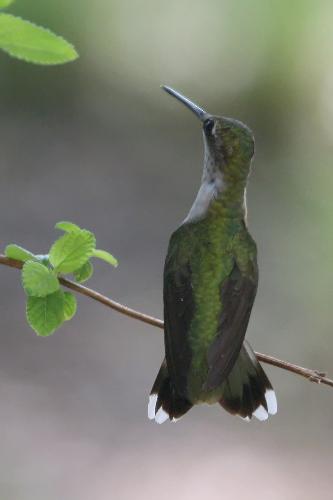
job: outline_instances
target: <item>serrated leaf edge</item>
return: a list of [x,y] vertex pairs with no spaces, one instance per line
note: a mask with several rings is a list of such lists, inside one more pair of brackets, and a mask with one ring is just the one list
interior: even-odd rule
[[[75,232],[73,233],[66,233],[54,242],[50,249],[49,255],[51,264],[53,265],[51,259],[51,254],[53,246],[60,240],[68,235],[73,234],[80,234],[79,232]],[[73,252],[75,252],[79,247],[75,247],[75,249],[69,254],[65,257],[63,259],[57,266],[54,266],[54,269],[57,270],[63,264],[64,260],[69,258]],[[80,232],[84,233],[82,232],[88,233],[92,236],[93,240],[93,245],[95,248],[96,244],[96,240],[95,235],[91,232],[87,230],[81,229]],[[77,268],[78,269],[84,265],[91,257],[93,252],[93,250],[92,250],[91,254],[87,257],[83,264],[79,264],[81,265]],[[72,271],[70,272],[74,272],[76,269]]]
[[[81,227],[76,224],[69,221],[60,221],[55,224],[55,229],[56,229],[60,230],[66,233],[75,233],[83,230]],[[73,226],[74,226],[73,230],[69,230],[59,227],[60,224],[69,224]]]
[[[44,265],[40,261],[32,260],[27,260],[22,267],[21,274],[21,280],[22,286],[24,290],[28,297],[29,296],[39,298],[44,298],[58,291],[60,287],[60,284],[56,274],[53,270],[51,270]],[[29,263],[37,264],[41,266],[42,266],[42,268],[47,270],[49,274],[53,275],[56,279],[58,283],[58,288],[50,292],[45,295],[39,295],[41,294],[35,295],[33,295],[27,291],[30,289],[26,286],[24,278],[24,270]]]
[[[4,252],[5,256],[11,259],[20,261],[21,262],[27,262],[20,259],[17,259],[8,255],[7,252],[8,247],[15,247],[25,252],[30,256],[32,261],[36,261],[38,260],[37,256],[33,254],[33,253],[17,244],[13,243],[9,243],[11,244],[6,245]],[[29,260],[28,258],[27,260]],[[35,259],[37,260],[34,260]]]
[[[77,311],[77,300],[76,296],[72,293],[68,291],[65,291],[64,294],[64,321],[70,321],[75,315]],[[65,317],[66,297],[65,299],[66,296],[70,296],[74,298],[75,308],[75,309],[72,315],[68,318]]]
[[[36,334],[37,336],[42,337],[47,337],[51,336],[54,332],[62,326],[65,320],[63,319],[61,323],[60,323],[53,329],[47,333],[41,333],[37,331],[30,321],[29,317],[28,304],[30,298],[33,299],[46,299],[47,295],[46,297],[27,297],[25,311],[26,309],[26,318],[29,325]],[[60,289],[62,293],[64,292]],[[58,292],[53,292],[56,293]]]
[[[9,17],[21,20],[22,21],[33,26],[58,38],[67,44],[73,51],[73,57],[67,58],[65,60],[56,62],[38,60],[38,58],[34,59],[15,54],[9,49],[5,47],[0,44],[0,49],[7,53],[12,57],[30,63],[49,66],[54,66],[64,64],[68,62],[71,62],[77,59],[79,55],[74,46],[63,37],[55,33],[51,30],[42,26],[36,24],[19,16],[15,16],[11,14],[0,12],[0,17]],[[46,51],[42,49],[37,49],[42,53],[51,53],[57,55],[56,51]],[[22,47],[26,49],[27,45],[16,44],[14,43],[10,45],[12,45],[19,48]]]

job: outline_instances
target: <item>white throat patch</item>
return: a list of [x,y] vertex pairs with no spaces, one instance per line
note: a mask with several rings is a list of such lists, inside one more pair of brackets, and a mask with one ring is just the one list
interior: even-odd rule
[[205,181],[203,181],[201,185],[195,200],[184,222],[193,222],[202,218],[207,212],[211,203],[223,190],[223,182],[222,173],[217,173],[213,179]]

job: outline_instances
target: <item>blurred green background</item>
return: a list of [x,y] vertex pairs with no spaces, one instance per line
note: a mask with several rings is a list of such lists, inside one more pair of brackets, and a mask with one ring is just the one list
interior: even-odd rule
[[[202,157],[201,130],[194,116],[158,88],[161,82],[173,86],[213,113],[239,118],[251,127],[256,137],[256,157],[248,191],[249,227],[259,247],[260,287],[247,335],[256,350],[333,373],[332,358],[333,261],[332,132],[333,106],[332,27],[333,5],[332,1],[288,0],[200,0],[131,0],[71,0],[16,0],[11,12],[43,25],[73,41],[82,57],[73,64],[49,68],[32,66],[0,54],[0,121],[1,147],[0,208],[1,246],[14,241],[37,253],[45,252],[55,237],[54,222],[67,218],[94,231],[101,247],[109,249],[121,261],[117,271],[98,263],[91,285],[115,299],[156,316],[162,317],[162,269],[169,235],[187,213],[200,182]],[[318,387],[281,370],[266,367],[278,395],[279,414],[267,422],[246,423],[223,412],[219,407],[196,407],[176,425],[157,426],[146,419],[147,396],[161,362],[164,342],[160,331],[124,317],[81,297],[78,316],[49,339],[37,338],[25,323],[23,293],[16,270],[1,268],[0,332],[1,336],[0,363],[0,500],[87,500],[175,498],[185,500],[233,498],[300,499],[332,499],[333,393],[327,387]]]

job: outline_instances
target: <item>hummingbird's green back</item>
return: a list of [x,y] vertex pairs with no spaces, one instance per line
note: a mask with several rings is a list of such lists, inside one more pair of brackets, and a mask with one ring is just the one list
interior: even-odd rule
[[[228,218],[212,212],[200,221],[184,224],[172,235],[166,260],[164,275],[165,329],[166,357],[171,375],[175,381],[178,391],[193,404],[201,401],[216,402],[221,398],[223,380],[229,373],[239,353],[246,330],[257,287],[256,247],[246,228],[243,220],[238,218]],[[216,360],[216,351],[224,355]],[[239,302],[240,295],[243,300]],[[235,312],[235,299],[237,308]]]

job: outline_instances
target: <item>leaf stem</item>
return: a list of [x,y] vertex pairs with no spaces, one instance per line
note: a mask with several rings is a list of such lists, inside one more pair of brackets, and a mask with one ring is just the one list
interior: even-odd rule
[[[80,294],[88,297],[122,314],[150,325],[163,329],[164,325],[163,321],[159,319],[132,309],[105,296],[94,290],[82,285],[76,283],[68,279],[61,277],[59,279],[62,285]],[[306,368],[274,357],[269,355],[256,352],[256,355],[260,361],[288,371],[303,377],[312,382],[323,384],[333,387],[333,380],[328,378],[324,372],[313,369]],[[12,259],[0,254],[0,264],[14,268],[21,269],[24,264],[20,261]]]

